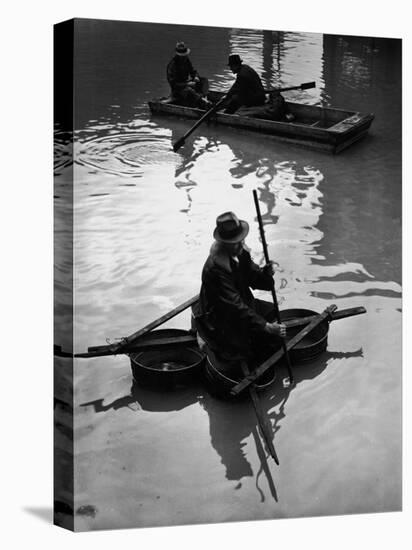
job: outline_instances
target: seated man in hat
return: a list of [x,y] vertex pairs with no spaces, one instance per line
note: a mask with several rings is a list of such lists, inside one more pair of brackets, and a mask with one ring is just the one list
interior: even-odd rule
[[169,63],[167,67],[167,79],[170,85],[172,94],[173,101],[177,102],[181,104],[193,107],[209,108],[213,105],[205,98],[208,91],[208,82],[206,78],[201,78],[198,73],[194,68],[189,57],[190,49],[186,46],[184,42],[177,42],[175,50],[175,55]]
[[281,342],[279,337],[286,337],[286,325],[273,322],[275,315],[273,304],[254,298],[250,288],[271,290],[273,286],[273,265],[270,263],[261,268],[254,263],[244,244],[244,240],[249,231],[248,222],[238,219],[234,212],[227,212],[217,217],[215,230],[213,235],[215,240],[202,271],[202,282],[199,300],[193,308],[193,315],[198,334],[211,350],[221,358],[231,360],[244,359],[253,361],[260,358],[263,347],[278,348]]
[[260,78],[256,71],[248,65],[244,64],[240,56],[236,54],[229,55],[228,64],[233,73],[237,75],[236,80],[230,89],[227,95],[227,100],[225,103],[225,113],[232,114],[242,106],[247,107],[260,106],[265,104],[265,92]]

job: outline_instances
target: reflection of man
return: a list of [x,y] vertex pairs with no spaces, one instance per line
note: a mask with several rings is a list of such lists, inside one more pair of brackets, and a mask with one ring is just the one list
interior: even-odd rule
[[279,336],[284,337],[286,333],[285,325],[274,322],[274,309],[272,304],[254,298],[250,288],[271,290],[273,285],[273,267],[271,263],[261,268],[254,263],[244,245],[244,240],[249,231],[248,222],[238,219],[234,212],[226,212],[217,217],[214,233],[214,243],[202,271],[202,282],[199,301],[193,311],[199,334],[218,357],[230,359],[242,358],[249,360],[259,355],[264,347],[279,347]]
[[254,69],[243,63],[242,59],[236,53],[229,56],[228,64],[233,73],[237,75],[236,80],[227,95],[228,102],[226,106],[225,112],[229,114],[233,113],[239,108],[243,106],[247,107],[260,106],[265,103],[265,92],[260,77]]
[[193,66],[189,57],[190,49],[186,46],[184,42],[177,42],[175,50],[175,55],[169,63],[167,67],[167,79],[171,88],[173,101],[186,105],[203,108],[207,108],[211,105],[204,96],[206,96],[208,89],[208,82],[206,78],[201,78]]
[[256,423],[253,413],[249,407],[235,407],[233,403],[215,399],[206,392],[201,399],[201,403],[209,416],[211,443],[216,452],[220,456],[222,465],[225,467],[225,475],[228,480],[238,481],[245,476],[252,476],[253,472],[250,464],[246,457],[243,448],[246,444],[245,440],[249,437]]

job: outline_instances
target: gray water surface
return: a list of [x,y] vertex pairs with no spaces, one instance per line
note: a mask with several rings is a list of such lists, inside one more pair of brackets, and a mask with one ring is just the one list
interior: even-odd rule
[[[330,326],[328,350],[318,361],[295,369],[297,386],[290,392],[279,384],[260,397],[272,423],[280,466],[276,466],[261,447],[252,407],[245,403],[225,403],[210,397],[201,385],[170,394],[140,389],[132,396],[129,358],[122,356],[75,360],[75,472],[76,510],[95,509],[95,515],[76,515],[78,530],[196,523],[399,510],[401,506],[401,80],[400,41],[295,33],[81,20],[76,51],[76,126],[74,143],[75,267],[75,352],[130,334],[199,292],[201,270],[210,248],[216,215],[231,209],[252,226],[247,242],[258,264],[263,261],[251,190],[257,188],[270,252],[277,267],[275,278],[280,309],[300,307],[320,311],[332,303],[340,308],[364,306],[368,314],[335,322]],[[178,153],[172,153],[171,144],[188,130],[192,121],[150,116],[147,100],[169,94],[164,70],[178,39],[189,43],[193,63],[215,89],[227,89],[234,79],[226,64],[229,53],[237,53],[260,73],[266,87],[286,86],[316,80],[316,88],[284,93],[287,99],[372,113],[376,116],[368,137],[337,156],[282,144],[267,136],[203,124]],[[63,209],[68,173],[72,169],[66,135],[56,126],[56,209]],[[188,328],[188,312],[171,321],[168,326]],[[263,291],[256,295],[270,299]]]

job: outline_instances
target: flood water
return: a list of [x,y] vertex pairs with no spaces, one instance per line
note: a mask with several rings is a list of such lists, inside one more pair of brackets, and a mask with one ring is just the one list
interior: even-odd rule
[[[262,446],[252,406],[248,402],[230,403],[212,398],[200,384],[170,393],[138,389],[133,395],[130,362],[127,356],[74,360],[75,527],[80,530],[168,525],[400,510],[401,506],[401,57],[400,41],[298,33],[88,21],[79,21],[79,41],[76,48],[74,167],[68,153],[67,135],[56,126],[56,213],[64,212],[70,172],[74,168],[74,261],[75,353],[132,333],[199,292],[201,270],[208,253],[217,214],[230,209],[251,226],[247,242],[257,263],[264,262],[251,192],[257,188],[271,257],[276,263],[276,287],[280,308],[304,308],[322,312],[330,303],[342,308],[364,306],[368,313],[334,322],[330,327],[327,352],[317,361],[294,369],[297,384],[290,392],[279,383],[261,395],[262,404],[271,419],[280,466],[276,466]],[[203,124],[176,154],[170,145],[190,128],[192,121],[150,115],[147,100],[169,94],[164,70],[178,40],[185,40],[192,50],[191,59],[201,74],[208,77],[212,88],[226,90],[234,80],[226,64],[229,53],[237,53],[260,73],[266,87],[290,86],[314,80],[317,88],[284,93],[286,98],[309,104],[332,106],[376,114],[368,137],[336,156],[284,144],[263,135]],[[188,311],[168,323],[166,327],[189,328]],[[57,337],[64,350],[67,339],[62,332]],[[265,292],[256,292],[257,297],[271,299]]]

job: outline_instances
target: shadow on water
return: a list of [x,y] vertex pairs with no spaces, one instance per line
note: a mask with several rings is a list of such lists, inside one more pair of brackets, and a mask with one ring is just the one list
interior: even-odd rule
[[162,389],[162,390],[143,387],[133,383],[129,394],[120,397],[109,403],[104,404],[104,398],[102,398],[81,404],[82,407],[93,406],[96,413],[105,412],[112,409],[117,410],[126,407],[136,411],[136,406],[142,410],[152,412],[169,412],[182,410],[198,401],[201,390],[200,386],[196,385],[188,387],[181,387],[175,390]]
[[[212,446],[219,456],[224,467],[226,478],[231,481],[238,481],[236,491],[242,487],[241,478],[255,476],[256,488],[260,495],[261,501],[265,501],[265,495],[258,482],[262,473],[266,477],[271,497],[277,502],[278,498],[271,470],[273,466],[272,460],[265,448],[258,427],[254,410],[246,395],[238,400],[223,400],[211,395],[200,382],[195,383],[191,386],[169,390],[161,390],[140,386],[135,383],[132,385],[130,393],[105,404],[103,398],[81,404],[82,407],[93,406],[96,413],[128,407],[134,411],[141,410],[152,412],[169,412],[182,410],[198,401],[209,417],[209,429]],[[281,428],[281,423],[286,415],[286,404],[294,389],[300,382],[314,379],[324,371],[330,361],[364,356],[361,348],[352,352],[326,352],[315,361],[297,366],[294,370],[295,386],[284,389],[282,381],[283,367],[280,367],[280,375],[269,389],[259,394],[262,410],[267,416],[272,427],[274,437]],[[255,474],[245,452],[246,440],[253,436],[260,465],[259,469]]]
[[[211,441],[213,447],[219,455],[226,470],[226,479],[240,481],[242,477],[253,476],[253,470],[244,453],[245,441],[252,433],[261,465],[260,469],[256,476],[256,484],[263,502],[264,498],[262,490],[258,486],[258,478],[263,471],[266,475],[273,498],[277,501],[276,492],[268,464],[268,455],[262,446],[261,436],[257,433],[256,419],[252,405],[247,403],[246,397],[235,401],[222,401],[206,393],[199,401],[209,416]],[[272,431],[274,435],[280,430],[282,420],[286,415],[285,405],[293,391],[294,387],[284,388],[280,376],[269,389],[259,394],[262,409],[267,415],[272,426]],[[327,352],[314,362],[300,365],[294,369],[294,376],[296,385],[305,380],[314,379],[324,371],[329,361],[362,356],[362,349],[352,352]],[[240,488],[240,483],[236,488]]]

